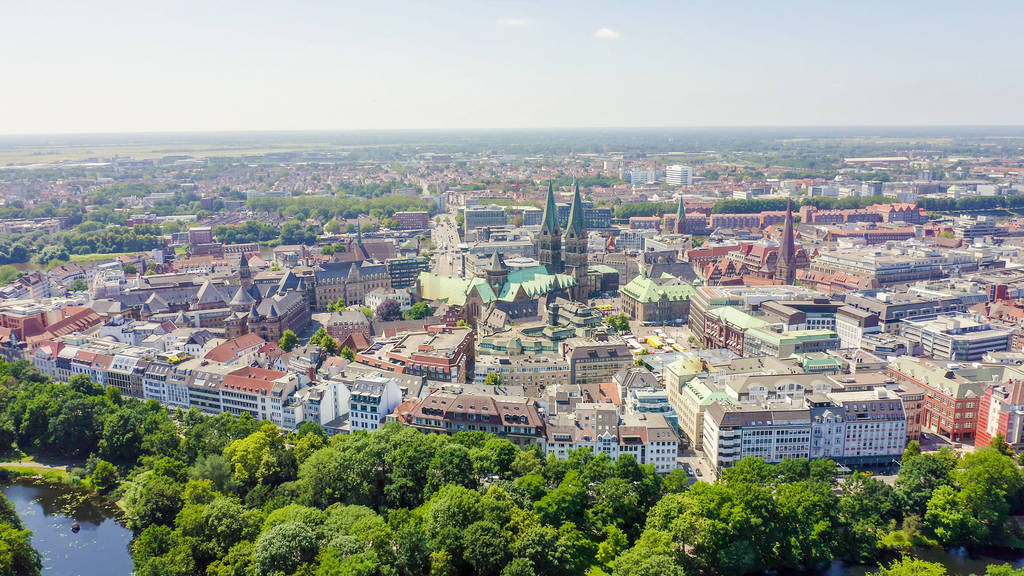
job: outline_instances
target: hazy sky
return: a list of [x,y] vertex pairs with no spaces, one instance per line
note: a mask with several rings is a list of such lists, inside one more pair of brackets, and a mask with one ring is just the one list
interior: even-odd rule
[[1024,46],[1019,37],[1024,1],[962,1],[646,1],[385,1],[104,1],[0,0],[0,133],[328,129],[596,127],[613,126],[1024,124]]

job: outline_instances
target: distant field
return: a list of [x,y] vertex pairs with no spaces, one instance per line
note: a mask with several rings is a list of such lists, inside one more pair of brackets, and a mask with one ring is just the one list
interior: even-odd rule
[[37,147],[0,147],[0,166],[82,161],[101,158],[110,158],[116,156],[139,160],[154,159],[176,155],[186,155],[198,157],[232,157],[284,152],[314,151],[324,149],[322,145],[297,144],[293,145],[270,145],[257,147],[201,145],[104,145]]

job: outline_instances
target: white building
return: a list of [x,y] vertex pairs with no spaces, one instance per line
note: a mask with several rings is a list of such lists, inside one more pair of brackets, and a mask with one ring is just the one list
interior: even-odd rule
[[679,165],[672,165],[667,167],[665,172],[666,174],[665,178],[667,184],[678,186],[692,186],[693,171],[692,167]]
[[381,377],[366,377],[355,380],[349,387],[349,431],[355,431],[360,430],[371,431],[379,429],[386,418],[402,401],[402,392],[396,380],[391,378]]
[[613,460],[624,454],[632,455],[638,463],[653,466],[658,473],[667,473],[677,467],[678,445],[678,436],[662,414],[630,414],[620,415],[614,404],[580,403],[572,413],[557,415],[549,421],[546,431],[545,448],[546,453],[560,459],[566,459],[570,451],[581,448],[588,448],[596,454],[604,453]]
[[979,360],[988,352],[1008,351],[1012,330],[993,326],[981,317],[969,314],[941,315],[933,320],[904,320],[902,335],[909,341],[921,344],[924,355],[939,359],[957,361]]
[[631,185],[637,185],[648,184],[657,182],[657,172],[653,170],[631,170],[629,173]]
[[403,312],[411,307],[412,303],[410,292],[406,290],[394,289],[376,288],[365,295],[364,302],[365,306],[375,311],[385,301],[389,299],[394,300],[399,304],[399,308]]

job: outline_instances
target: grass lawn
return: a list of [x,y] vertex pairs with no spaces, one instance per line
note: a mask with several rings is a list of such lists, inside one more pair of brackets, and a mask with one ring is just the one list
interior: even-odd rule
[[80,255],[76,254],[70,255],[70,262],[79,263],[79,264],[113,259],[125,255],[136,254],[140,252],[116,252],[114,253],[107,253],[85,254]]

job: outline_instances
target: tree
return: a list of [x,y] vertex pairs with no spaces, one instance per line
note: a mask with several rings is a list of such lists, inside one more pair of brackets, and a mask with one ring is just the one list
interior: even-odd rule
[[532,561],[526,558],[514,558],[502,571],[500,576],[536,576],[536,572]]
[[484,380],[484,384],[490,386],[501,386],[503,382],[500,375],[492,372],[493,373],[488,373]]
[[689,487],[690,483],[689,475],[681,468],[676,468],[665,475],[662,484],[663,490],[667,493],[682,493]]
[[957,456],[951,452],[941,452],[934,454],[923,454],[902,459],[902,464],[895,483],[897,490],[906,503],[906,513],[924,515],[927,504],[934,490],[941,486],[952,484],[952,472],[957,464]]
[[464,558],[474,569],[478,576],[498,576],[508,561],[510,553],[506,537],[499,526],[491,522],[480,521],[470,525],[466,530],[463,538],[465,543]]
[[387,322],[397,320],[401,317],[401,312],[399,303],[396,300],[388,298],[383,301],[377,308],[375,314],[377,320]]
[[89,288],[82,278],[77,278],[68,286],[68,290],[72,292],[80,292],[87,291]]
[[118,478],[118,473],[116,467],[112,464],[104,460],[100,460],[97,464],[93,472],[89,478],[94,488],[99,492],[104,493],[116,486]]
[[605,323],[617,332],[625,333],[630,331],[630,317],[624,313],[619,315],[610,315],[605,318]]
[[952,486],[944,485],[936,489],[928,502],[925,518],[926,523],[940,543],[944,545],[950,545],[983,541],[987,534],[985,527],[973,516],[970,505],[966,500],[963,493],[957,491]]
[[929,562],[907,556],[896,560],[887,567],[881,567],[878,573],[881,576],[947,576],[948,573],[945,567],[939,563]]
[[333,337],[329,335],[325,328],[321,326],[310,339],[310,344],[316,345],[328,354],[332,355],[338,353],[338,346],[337,342]]
[[21,576],[38,576],[41,572],[42,564],[41,557],[31,544],[31,531],[22,529],[10,523],[0,523],[0,574],[5,574]]
[[295,465],[294,454],[286,449],[283,437],[274,424],[266,423],[256,432],[243,439],[236,440],[225,448],[224,455],[231,464],[234,480],[248,486],[259,484],[270,484],[291,479],[294,474]]
[[278,343],[281,348],[287,352],[289,352],[297,345],[298,341],[297,335],[291,329],[286,329],[283,333]]
[[253,548],[254,572],[260,576],[270,576],[278,574],[293,574],[303,564],[310,561],[315,557],[318,547],[317,540],[312,528],[302,523],[296,522],[291,522],[274,526],[260,535]]
[[182,488],[181,484],[165,476],[156,474],[152,471],[147,471],[140,474],[126,484],[124,491],[125,510],[130,526],[137,530],[141,530],[154,524],[171,525],[182,505]]
[[346,310],[346,304],[344,298],[339,298],[336,300],[328,303],[327,308],[328,312],[340,312]]
[[596,560],[601,564],[607,566],[624,552],[628,547],[628,540],[624,532],[612,525],[605,527],[604,532],[605,540],[599,545]]
[[428,317],[433,311],[431,307],[425,302],[421,301],[412,305],[409,309],[404,312],[404,318],[408,320],[419,320]]
[[1013,452],[1008,443],[1006,442],[1003,434],[997,433],[990,441],[989,446],[1004,455],[1012,456]]
[[355,352],[348,346],[344,346],[340,352],[340,356],[351,362],[355,360]]

